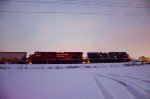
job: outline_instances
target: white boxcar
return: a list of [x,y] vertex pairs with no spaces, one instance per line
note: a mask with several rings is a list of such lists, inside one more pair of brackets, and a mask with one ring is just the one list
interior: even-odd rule
[[26,63],[26,60],[27,52],[0,52],[0,62],[1,64],[10,63],[11,64],[15,63],[22,64]]

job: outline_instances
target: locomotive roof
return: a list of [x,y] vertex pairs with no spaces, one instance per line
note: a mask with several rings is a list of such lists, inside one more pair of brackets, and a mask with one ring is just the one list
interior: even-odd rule
[[37,53],[84,53],[82,52],[48,52],[38,51],[34,52]]

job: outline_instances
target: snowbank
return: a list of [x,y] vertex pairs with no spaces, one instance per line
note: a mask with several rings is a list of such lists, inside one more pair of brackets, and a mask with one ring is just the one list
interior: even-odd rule
[[125,63],[101,63],[85,64],[2,64],[0,65],[0,69],[63,69],[78,68],[95,68],[110,67],[115,67],[130,66],[134,66],[143,65],[143,64],[139,62],[140,63],[134,62],[129,62]]

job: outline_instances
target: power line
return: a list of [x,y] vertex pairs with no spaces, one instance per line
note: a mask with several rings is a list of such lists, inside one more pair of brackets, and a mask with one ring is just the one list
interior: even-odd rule
[[[94,1],[80,1],[74,0],[78,2],[65,2],[51,1],[33,1],[29,0],[31,1],[27,0],[22,1],[18,0],[0,0],[1,1],[8,1],[12,2],[25,3],[36,3],[51,4],[60,4],[75,5],[90,5],[99,6],[97,5],[101,6],[105,6],[116,7],[123,7],[138,8],[150,8],[150,7],[144,6],[133,6],[133,4],[127,3],[129,4],[124,4],[115,2],[111,2],[99,1],[98,2]],[[60,0],[63,1],[75,1],[73,0]]]
[[8,11],[0,11],[0,13],[25,13],[38,14],[80,14],[87,15],[85,14],[90,15],[112,15],[113,16],[118,15],[131,16],[150,16],[150,15],[139,14],[125,13],[121,14],[113,13],[105,13],[91,12],[70,12],[56,11],[49,11],[45,12],[43,11],[41,12],[37,11],[39,12],[33,11],[34,12],[22,11],[12,11],[6,10]]
[[[65,2],[60,2],[60,3],[64,3],[67,2],[65,3],[69,2],[73,2],[71,3],[76,2],[77,2],[80,3],[78,2],[83,3],[103,3],[112,4],[116,4],[129,5],[144,5],[146,4],[135,3],[137,2],[133,3],[125,3],[113,2],[101,1],[97,1],[83,0],[60,0],[60,1],[64,1]],[[58,2],[59,3],[59,1],[45,1],[44,2],[40,1],[24,0],[19,1],[21,0],[0,0],[0,1],[4,1],[17,2],[28,2],[41,3],[49,3]]]

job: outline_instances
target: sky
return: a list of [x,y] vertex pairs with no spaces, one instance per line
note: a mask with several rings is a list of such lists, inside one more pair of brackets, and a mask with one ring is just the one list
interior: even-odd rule
[[150,0],[48,0],[6,0],[0,0],[0,51],[25,51],[29,53],[27,54],[32,54],[36,51],[45,51],[62,52],[79,51],[84,52],[85,57],[87,52],[110,52],[114,51],[118,52],[126,52],[133,58],[138,58],[139,56],[143,56],[150,57],[150,45],[149,47],[150,39]]

